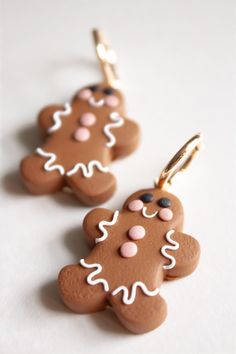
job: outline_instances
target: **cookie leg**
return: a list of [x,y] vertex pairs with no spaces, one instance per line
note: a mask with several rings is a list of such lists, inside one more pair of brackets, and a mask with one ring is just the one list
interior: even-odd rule
[[107,305],[106,293],[103,288],[101,284],[93,285],[89,285],[86,281],[87,276],[91,273],[91,270],[82,268],[80,265],[70,265],[63,268],[60,272],[58,278],[58,287],[60,295],[65,305],[73,311],[79,313],[90,313],[100,311],[105,309]]
[[64,176],[60,175],[59,171],[55,170],[50,172],[44,170],[44,165],[46,161],[44,158],[35,154],[32,154],[23,159],[21,163],[20,170],[22,178],[27,188],[31,193],[36,194],[47,194],[55,192],[62,189],[64,185]]
[[122,324],[130,331],[138,334],[147,332],[152,330],[160,326],[165,319],[167,314],[167,306],[165,300],[159,295],[151,297],[142,294],[138,294],[141,295],[131,304],[127,305],[122,302],[121,297],[117,295],[110,298],[110,303],[116,315]]
[[66,179],[67,184],[72,190],[78,199],[82,202],[87,205],[95,205],[100,204],[104,202],[110,198],[113,194],[116,188],[116,181],[114,175],[108,172],[107,173],[101,172],[95,169],[92,176],[88,178],[83,176],[80,171],[70,176],[67,176]]

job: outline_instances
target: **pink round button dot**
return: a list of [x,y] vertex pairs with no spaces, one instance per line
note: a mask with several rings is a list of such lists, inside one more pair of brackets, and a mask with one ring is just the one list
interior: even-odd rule
[[139,225],[134,225],[136,226],[131,227],[128,232],[129,237],[134,240],[137,240],[142,239],[145,235],[145,230],[143,226]]
[[92,94],[92,91],[89,89],[81,89],[83,90],[79,91],[78,95],[77,95],[79,99],[86,100],[90,98]]
[[130,258],[136,255],[138,250],[137,245],[133,242],[125,242],[120,248],[120,253],[122,257],[126,258]]
[[119,103],[119,99],[114,95],[111,95],[107,97],[106,97],[105,101],[107,106],[108,105],[110,107],[117,107]]
[[86,128],[79,128],[75,131],[74,136],[75,140],[80,141],[78,142],[83,142],[89,139],[90,137],[90,133],[88,129]]
[[163,220],[164,221],[169,221],[173,218],[173,214],[172,210],[171,210],[168,208],[164,208],[160,210],[158,214],[159,218]]
[[96,117],[93,113],[89,112],[86,112],[81,115],[80,120],[81,125],[85,126],[89,126],[93,125],[96,121]]
[[143,202],[140,200],[135,200],[131,201],[128,205],[128,209],[131,211],[138,211],[142,209],[143,207]]

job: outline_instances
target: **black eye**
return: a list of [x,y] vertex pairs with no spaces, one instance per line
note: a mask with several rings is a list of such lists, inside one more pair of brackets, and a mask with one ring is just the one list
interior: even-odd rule
[[98,91],[99,87],[100,86],[95,85],[91,85],[93,86],[87,87],[93,92],[94,92]]
[[167,208],[171,206],[171,200],[167,198],[162,198],[158,200],[157,203],[160,207],[165,208]]
[[153,195],[150,193],[146,193],[142,195],[141,195],[139,199],[142,201],[144,202],[142,203],[148,203],[152,201],[153,201]]
[[109,95],[113,95],[114,94],[114,90],[112,88],[108,87],[109,88],[105,88],[103,91],[104,94]]

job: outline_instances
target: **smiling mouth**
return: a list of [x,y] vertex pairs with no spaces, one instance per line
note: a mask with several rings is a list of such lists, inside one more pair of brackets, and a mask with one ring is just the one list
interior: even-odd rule
[[89,105],[93,107],[101,107],[105,104],[105,100],[102,98],[98,100],[96,100],[93,96],[89,98],[88,101]]
[[142,215],[147,218],[151,218],[155,217],[158,213],[158,211],[153,212],[155,213],[149,214],[147,212],[147,207],[143,207],[142,210]]

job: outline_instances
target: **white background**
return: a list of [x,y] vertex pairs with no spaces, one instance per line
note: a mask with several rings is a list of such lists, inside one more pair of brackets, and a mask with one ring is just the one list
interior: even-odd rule
[[[2,185],[0,211],[1,223],[0,270],[0,351],[5,354],[35,353],[160,353],[165,354],[224,353],[231,354],[236,352],[235,330],[236,307],[235,282],[236,249],[235,218],[235,110],[235,61],[234,44],[235,2],[227,0],[112,1],[54,0],[35,1],[29,0],[4,0],[1,7],[2,52],[1,157]],[[162,286],[162,293],[168,304],[168,319],[159,329],[145,335],[133,335],[124,330],[111,313],[107,312],[90,315],[76,315],[67,310],[58,298],[55,281],[60,267],[77,261],[88,253],[80,227],[84,216],[89,209],[81,206],[70,196],[62,194],[36,197],[26,193],[18,175],[18,166],[21,158],[32,151],[40,142],[36,126],[36,115],[40,108],[49,103],[66,102],[79,87],[101,80],[101,75],[96,59],[90,32],[92,27],[100,27],[104,29],[119,57],[119,71],[127,101],[127,113],[142,126],[142,144],[137,152],[124,160],[115,162],[111,167],[119,182],[117,193],[105,206],[112,209],[119,208],[126,197],[137,189],[152,186],[153,180],[180,146],[196,132],[202,131],[205,139],[205,148],[186,173],[177,180],[172,189],[181,199],[184,205],[186,218],[185,231],[197,237],[201,244],[202,252],[199,267],[191,277]]]

